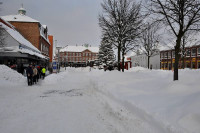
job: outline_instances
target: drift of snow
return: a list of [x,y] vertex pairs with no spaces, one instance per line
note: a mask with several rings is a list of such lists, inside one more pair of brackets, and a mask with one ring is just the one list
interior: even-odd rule
[[9,81],[7,82],[14,83],[12,82],[16,83],[20,82],[24,82],[26,78],[21,74],[20,75],[17,71],[13,70],[10,68],[4,65],[0,65],[0,71],[1,75],[0,73],[0,79],[1,83],[5,81]]
[[[90,68],[67,68],[66,72],[63,68],[59,74],[51,74],[34,86],[29,87],[24,83],[14,81],[16,84],[12,87],[12,80],[9,80],[4,87],[0,87],[0,131],[6,133],[10,132],[23,133],[33,133],[38,132],[47,133],[64,132],[75,133],[79,132],[84,133],[166,133],[200,133],[200,104],[199,102],[200,98],[199,81],[200,70],[190,70],[188,69],[180,71],[180,79],[177,83],[172,81],[173,71],[153,70],[152,71],[139,67],[137,67],[123,73],[116,71],[106,72],[94,69],[90,72]],[[0,77],[0,83],[4,82],[6,79]],[[0,69],[1,74],[4,69]],[[22,80],[27,81],[23,77]]]

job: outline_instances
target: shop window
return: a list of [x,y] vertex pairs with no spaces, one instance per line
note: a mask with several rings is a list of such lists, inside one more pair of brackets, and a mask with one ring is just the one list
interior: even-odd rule
[[173,69],[175,65],[175,64],[174,62],[172,65]]
[[191,64],[190,66],[191,63],[190,62],[186,62],[186,68],[191,68]]
[[196,56],[196,52],[197,52],[196,48],[193,48],[192,51],[192,55],[193,57]]
[[198,63],[198,69],[200,69],[200,60]]
[[200,56],[200,48],[198,48],[198,56]]
[[168,64],[168,69],[171,70],[171,63]]
[[196,69],[196,62],[192,62],[192,68],[195,69]]
[[164,68],[167,69],[168,69],[168,63],[165,63],[165,64]]
[[168,57],[170,60],[171,56],[171,51],[169,51],[168,53]]
[[188,49],[186,51],[186,56],[189,57],[190,57],[191,51],[192,50]]

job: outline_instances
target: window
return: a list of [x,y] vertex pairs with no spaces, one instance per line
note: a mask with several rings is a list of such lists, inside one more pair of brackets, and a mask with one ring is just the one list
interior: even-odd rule
[[168,69],[171,70],[171,63],[168,63]]
[[165,52],[164,54],[165,58],[166,60],[168,56],[168,52]]
[[186,56],[189,57],[190,57],[191,51],[192,50],[188,49],[186,51]]
[[168,53],[168,57],[170,60],[171,56],[171,51],[169,51]]
[[172,58],[175,58],[175,51],[172,51]]
[[165,69],[169,68],[168,67],[168,63],[165,63],[164,66]]
[[195,69],[196,67],[196,62],[192,62],[192,68]]
[[161,63],[161,67],[163,70],[164,66],[164,63]]
[[83,53],[83,56],[85,56],[85,53]]
[[192,50],[192,56],[196,56],[197,51],[196,48],[192,48],[191,52]]
[[200,46],[198,49],[198,56],[200,56]]
[[191,68],[191,63],[190,62],[186,62],[186,66],[185,64],[186,68]]
[[160,56],[162,60],[163,58],[163,53],[160,53]]

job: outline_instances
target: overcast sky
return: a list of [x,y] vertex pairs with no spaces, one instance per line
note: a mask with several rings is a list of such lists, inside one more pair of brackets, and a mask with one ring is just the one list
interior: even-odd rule
[[55,35],[54,36],[60,46],[71,45],[81,45],[87,43],[93,46],[98,46],[100,43],[100,38],[101,34],[100,29],[98,23],[98,14],[101,13],[101,8],[100,3],[104,0],[0,0],[4,4],[1,7],[0,16],[17,14],[18,9],[20,8],[22,3],[23,3],[25,10],[26,8],[27,13],[26,15],[41,22],[41,24],[47,25],[49,30],[49,34]]

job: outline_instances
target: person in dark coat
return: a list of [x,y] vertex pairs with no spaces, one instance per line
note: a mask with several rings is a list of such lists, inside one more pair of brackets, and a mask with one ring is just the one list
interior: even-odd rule
[[33,84],[33,72],[32,65],[30,63],[29,66],[26,70],[27,78],[28,84],[29,86]]

